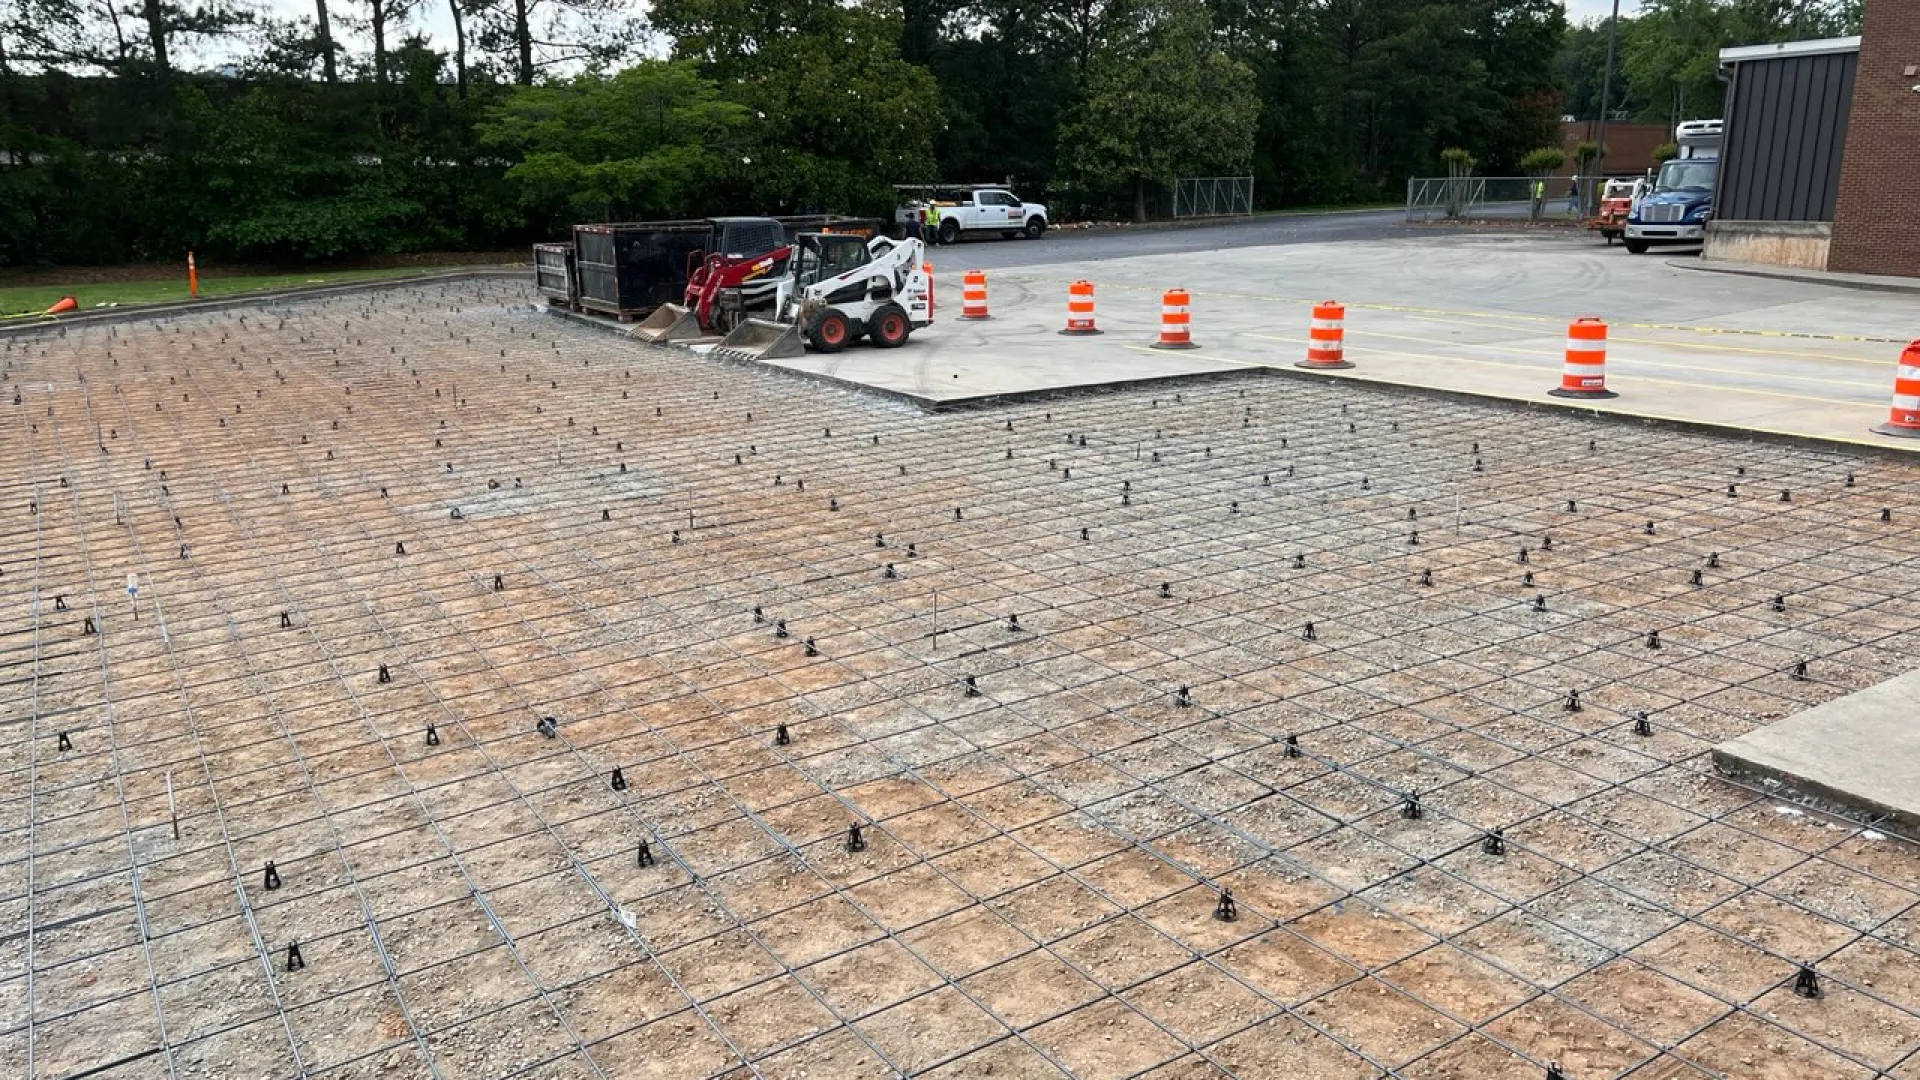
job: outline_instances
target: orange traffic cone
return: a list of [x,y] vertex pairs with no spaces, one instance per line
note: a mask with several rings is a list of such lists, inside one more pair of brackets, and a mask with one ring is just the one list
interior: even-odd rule
[[43,312],[44,315],[55,315],[79,309],[77,302],[72,295],[63,297]]
[[1886,423],[1871,430],[1881,434],[1903,437],[1920,436],[1920,341],[1916,341],[1905,347],[1897,367],[1890,418]]

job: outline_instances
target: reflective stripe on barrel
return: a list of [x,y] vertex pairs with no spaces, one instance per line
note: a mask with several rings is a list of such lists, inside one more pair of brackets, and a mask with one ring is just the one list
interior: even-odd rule
[[1565,351],[1561,389],[1565,392],[1587,394],[1601,393],[1606,390],[1604,374],[1607,344],[1607,326],[1601,319],[1583,316],[1569,325]]
[[1920,433],[1920,340],[1907,345],[1897,366],[1890,416],[1887,424],[1889,428]]
[[1344,305],[1334,301],[1326,301],[1313,306],[1309,330],[1308,365],[1338,365],[1344,363]]
[[1183,289],[1172,289],[1163,293],[1161,327],[1157,346],[1164,348],[1190,348],[1194,346],[1190,336],[1190,294]]
[[1083,280],[1072,282],[1069,286],[1068,311],[1066,333],[1091,333],[1096,331],[1095,314],[1094,285],[1088,281]]
[[966,271],[963,277],[963,308],[961,318],[965,320],[985,320],[990,318],[988,308],[986,276],[984,271],[976,269]]

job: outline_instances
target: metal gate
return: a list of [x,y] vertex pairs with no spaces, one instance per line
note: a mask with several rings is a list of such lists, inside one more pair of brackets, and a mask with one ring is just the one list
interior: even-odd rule
[[1249,216],[1253,213],[1253,176],[1177,178],[1174,187],[1173,218]]

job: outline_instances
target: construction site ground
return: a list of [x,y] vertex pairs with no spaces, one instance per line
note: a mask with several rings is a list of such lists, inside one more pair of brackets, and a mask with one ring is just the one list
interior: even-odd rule
[[[648,346],[539,312],[529,283],[483,279],[44,332],[0,345],[0,598],[9,614],[0,687],[0,1075],[54,1078],[1154,1077],[1650,1080],[1920,1080],[1920,859],[1908,843],[1715,776],[1713,745],[1915,668],[1920,462],[1261,373],[928,413],[896,399]],[[887,357],[975,396],[1055,384],[1016,368],[1076,364],[1080,382],[1110,382],[1107,357],[1281,356],[1303,332],[1304,305],[1204,292],[1280,293],[1250,267],[1302,261],[1295,299],[1349,295],[1352,358],[1377,375],[1400,346],[1355,324],[1549,350],[1551,298],[1581,311],[1604,254],[1578,255],[1561,278],[1514,251],[1537,321],[1390,310],[1366,279],[1430,259],[1434,297],[1396,306],[1483,312],[1507,301],[1454,280],[1500,268],[1508,248],[1427,240],[1241,251],[1242,276],[1213,259],[1100,263],[1102,339],[1052,336],[1069,266],[996,273],[994,323],[941,323],[895,354],[849,350],[835,364]],[[1844,292],[1759,306],[1795,286],[1699,275],[1727,322],[1893,336],[1893,314]],[[1200,354],[1143,353],[1161,286],[1193,287]],[[1675,341],[1780,349],[1776,338],[1645,330]],[[1850,380],[1883,346],[1824,342]],[[1706,396],[1636,385],[1620,357],[1621,401]],[[1559,361],[1520,353],[1528,386],[1555,378]],[[958,273],[942,271],[942,311],[958,311]],[[1877,422],[1862,378],[1856,427]]]
[[[1905,344],[1920,336],[1912,295],[1701,272],[1658,253],[1636,257],[1582,233],[1534,235],[1384,231],[1378,214],[1329,215],[1312,223],[1264,222],[1246,228],[1278,242],[1237,248],[1233,229],[1030,241],[975,241],[933,250],[941,321],[901,352],[862,348],[779,361],[784,366],[943,404],[1048,389],[1273,366],[1288,367],[1304,358],[1311,307],[1325,299],[1345,303],[1345,355],[1357,366],[1334,377],[1441,389],[1563,407],[1902,448],[1868,429],[1886,420],[1894,367]],[[1560,383],[1567,324],[1586,315],[1609,323],[1607,381],[1619,398],[1573,403],[1547,396]],[[1155,351],[1163,291],[1188,289],[1195,351]],[[1063,338],[1068,283],[1082,278],[1095,283],[1101,337]],[[990,323],[960,323],[962,272],[975,266],[988,272]]]

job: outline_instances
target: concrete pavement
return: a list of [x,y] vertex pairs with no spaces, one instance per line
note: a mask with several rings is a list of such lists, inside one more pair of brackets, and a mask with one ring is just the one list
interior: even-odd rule
[[1039,240],[967,239],[956,245],[930,248],[931,261],[938,273],[956,273],[972,268],[992,270],[1066,263],[1094,263],[1117,259],[1258,247],[1384,239],[1405,234],[1403,209],[1272,215],[1207,224],[1127,226],[1051,231]]
[[[1793,281],[1701,274],[1577,236],[1452,234],[1385,227],[1376,213],[1275,224],[1276,236],[1295,230],[1293,241],[1243,247],[1232,229],[970,244],[936,254],[938,322],[896,353],[861,347],[833,356],[812,353],[777,365],[907,394],[928,405],[1144,379],[1290,366],[1304,354],[1309,308],[1320,299],[1345,302],[1347,355],[1356,368],[1330,376],[1902,450],[1916,447],[1868,432],[1885,419],[1895,363],[1905,342],[1920,336],[1920,314],[1906,297]],[[1605,318],[1610,328],[1608,379],[1618,399],[1570,405],[1546,394],[1559,383],[1566,323],[1583,314]],[[959,322],[959,265],[986,264],[995,252],[1015,259],[1050,253],[1088,257],[989,271],[990,323]],[[1192,293],[1194,352],[1153,351],[1162,290],[1178,286]],[[1096,282],[1101,337],[1063,338],[1066,285],[1081,277]],[[1128,240],[1151,249],[1147,254],[1107,257]]]
[[1784,794],[1814,798],[1860,815],[1910,836],[1920,832],[1920,727],[1911,722],[1912,704],[1920,691],[1920,672],[1912,672],[1839,698],[1716,746],[1712,752],[1716,770],[1742,780],[1760,782]]

